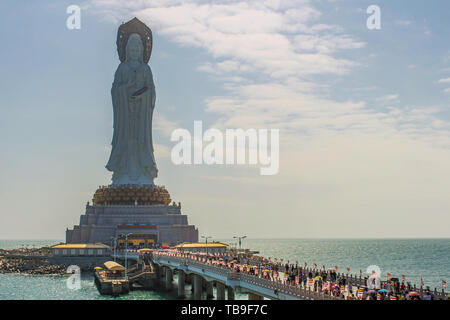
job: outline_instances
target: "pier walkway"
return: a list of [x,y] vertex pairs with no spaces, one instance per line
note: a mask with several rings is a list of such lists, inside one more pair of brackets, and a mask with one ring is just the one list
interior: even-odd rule
[[238,287],[241,293],[248,293],[250,300],[261,300],[265,298],[276,300],[341,300],[345,298],[338,297],[322,292],[312,290],[312,287],[305,288],[298,286],[292,286],[279,281],[273,281],[252,275],[234,271],[227,267],[222,265],[214,265],[203,262],[187,257],[181,257],[171,256],[163,253],[153,252],[153,262],[164,269],[167,286],[171,285],[173,271],[178,272],[178,280],[179,294],[184,291],[184,283],[186,275],[191,276],[194,289],[194,299],[200,299],[205,288],[208,296],[212,297],[212,287],[214,283],[217,290],[217,300],[225,300],[225,289],[227,289],[228,300],[233,300],[235,296],[235,291]]

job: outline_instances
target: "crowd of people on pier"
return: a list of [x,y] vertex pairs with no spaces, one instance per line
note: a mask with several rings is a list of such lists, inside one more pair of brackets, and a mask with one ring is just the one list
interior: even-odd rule
[[319,269],[315,263],[311,268],[306,263],[302,265],[297,261],[293,263],[282,259],[274,259],[257,256],[222,254],[214,254],[183,252],[176,250],[159,250],[153,254],[171,256],[187,259],[206,264],[228,269],[237,273],[243,273],[289,286],[328,295],[338,299],[355,300],[423,300],[450,299],[444,292],[433,291],[428,287],[423,288],[423,282],[420,289],[413,286],[402,276],[401,282],[398,278],[392,278],[389,273],[386,281],[382,281],[375,272],[369,276],[363,277],[361,270],[359,276],[350,275],[350,269],[346,268],[346,273],[338,273],[338,267],[326,269],[325,266]]

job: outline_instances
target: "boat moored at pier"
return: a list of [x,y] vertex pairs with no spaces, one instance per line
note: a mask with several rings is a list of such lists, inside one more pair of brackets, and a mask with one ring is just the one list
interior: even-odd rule
[[96,266],[94,274],[96,287],[102,295],[110,295],[117,296],[121,294],[127,294],[130,290],[129,282],[125,275],[125,267],[113,261],[108,261],[104,263],[105,269]]

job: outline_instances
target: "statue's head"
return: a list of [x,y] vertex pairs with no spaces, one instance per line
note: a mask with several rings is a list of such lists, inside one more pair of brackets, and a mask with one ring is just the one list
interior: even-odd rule
[[136,61],[143,62],[143,49],[144,49],[140,35],[136,33],[134,33],[129,36],[126,47],[126,61]]

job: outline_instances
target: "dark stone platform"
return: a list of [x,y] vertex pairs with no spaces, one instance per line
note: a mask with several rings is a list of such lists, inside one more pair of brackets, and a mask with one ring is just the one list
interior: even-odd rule
[[198,242],[198,229],[193,225],[189,225],[187,215],[181,214],[181,205],[171,204],[173,205],[91,205],[87,204],[85,214],[81,215],[79,225],[75,225],[72,230],[66,229],[66,243],[103,243],[107,245],[113,244],[111,238],[131,233],[136,234],[143,234],[154,238],[156,244],[168,243],[172,245],[184,242]]

